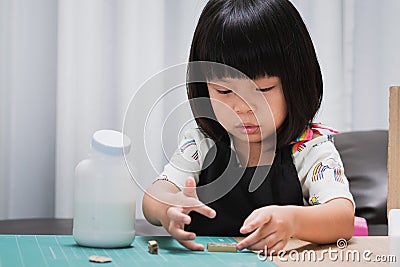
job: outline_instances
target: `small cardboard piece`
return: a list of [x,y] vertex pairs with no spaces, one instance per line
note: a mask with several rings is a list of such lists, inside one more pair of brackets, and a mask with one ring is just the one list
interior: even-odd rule
[[237,252],[237,244],[233,243],[226,244],[216,243],[207,243],[207,251],[210,252]]

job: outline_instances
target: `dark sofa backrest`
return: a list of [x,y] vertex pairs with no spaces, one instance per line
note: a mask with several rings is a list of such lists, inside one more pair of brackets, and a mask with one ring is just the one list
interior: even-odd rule
[[377,130],[371,131],[350,132],[338,134],[334,137],[335,143],[343,162],[346,175],[349,181],[350,191],[352,192],[356,205],[356,216],[364,217],[369,224],[387,224],[387,196],[388,174],[387,170],[388,142],[388,130]]
[[344,171],[349,181],[350,189],[356,203],[356,216],[364,217],[369,224],[387,224],[387,217],[386,213],[388,176],[387,168],[388,136],[388,131],[384,130],[352,132],[338,134],[334,136],[335,145],[338,150],[344,165]]

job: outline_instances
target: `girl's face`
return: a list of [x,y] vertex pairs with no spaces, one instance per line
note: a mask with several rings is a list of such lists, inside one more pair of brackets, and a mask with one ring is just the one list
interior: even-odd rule
[[260,142],[269,137],[277,131],[284,121],[287,115],[287,107],[283,92],[281,81],[279,77],[265,77],[252,81],[247,79],[231,78],[227,78],[210,81],[207,84],[211,103],[217,119],[222,126],[236,139],[251,142]]

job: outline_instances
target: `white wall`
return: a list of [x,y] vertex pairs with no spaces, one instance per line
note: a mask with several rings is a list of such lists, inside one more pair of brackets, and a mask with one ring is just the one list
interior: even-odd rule
[[357,23],[355,26],[355,35],[354,40],[356,49],[354,55],[354,72],[352,116],[352,129],[363,130],[367,130],[373,128],[384,129],[388,129],[389,97],[389,86],[396,85],[400,85],[400,29],[399,25],[400,1],[396,0],[389,0],[379,1],[378,6],[376,0],[362,0],[356,1],[355,14]]
[[398,15],[400,11],[400,0],[331,0],[327,1],[311,0],[292,0],[302,15],[313,39],[322,69],[324,81],[324,98],[319,117],[321,121],[342,131],[359,130],[388,129],[388,108],[389,86],[400,84],[400,52],[398,48],[400,41],[400,29],[398,19]]
[[55,136],[56,61],[57,15],[57,1],[49,0],[26,1],[22,0],[0,0],[0,62],[1,78],[0,89],[1,103],[0,130],[1,134],[0,191],[0,218],[33,217],[50,217],[54,215]]

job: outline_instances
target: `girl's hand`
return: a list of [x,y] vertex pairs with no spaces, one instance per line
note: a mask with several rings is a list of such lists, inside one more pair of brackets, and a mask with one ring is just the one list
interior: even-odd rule
[[184,224],[190,224],[192,218],[188,215],[190,211],[195,211],[209,218],[214,218],[216,215],[216,211],[207,206],[199,200],[196,191],[196,184],[194,178],[190,177],[186,180],[184,189],[177,193],[173,194],[170,199],[171,206],[167,209],[166,216],[167,214],[166,220],[162,220],[162,225],[168,232],[173,237],[181,244],[185,247],[191,250],[204,250],[204,246],[189,240],[196,239],[196,234],[192,232],[188,232],[184,230]]
[[267,206],[258,209],[252,212],[245,221],[240,231],[243,234],[252,233],[241,241],[237,246],[239,250],[246,248],[252,250],[265,250],[266,247],[269,256],[271,253],[275,254],[284,248],[288,241],[295,233],[294,226],[295,222],[293,206]]

